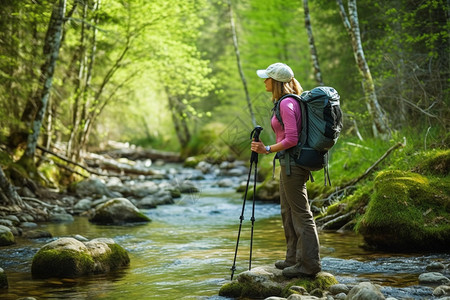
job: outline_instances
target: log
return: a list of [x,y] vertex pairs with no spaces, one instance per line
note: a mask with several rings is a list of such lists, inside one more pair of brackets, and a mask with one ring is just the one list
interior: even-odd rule
[[106,155],[113,158],[126,158],[132,160],[142,160],[146,159],[157,160],[162,160],[166,162],[182,162],[182,158],[181,158],[180,154],[172,152],[162,151],[151,149],[144,149],[139,147],[134,149],[132,148],[125,148],[112,150],[100,153],[103,155]]
[[399,142],[398,143],[388,149],[377,161],[373,164],[361,175],[357,178],[344,185],[343,188],[354,185],[365,178],[374,171],[377,166],[385,159],[395,150],[401,147],[404,147],[404,143]]

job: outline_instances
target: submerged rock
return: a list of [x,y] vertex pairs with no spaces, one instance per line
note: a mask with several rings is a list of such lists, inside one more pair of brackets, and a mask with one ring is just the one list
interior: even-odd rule
[[438,272],[427,272],[429,273],[424,273],[420,275],[419,276],[419,283],[422,284],[428,284],[435,285],[444,284],[448,284],[450,283],[450,279]]
[[0,246],[5,246],[10,245],[15,243],[15,239],[13,233],[12,233],[10,228],[2,225],[0,225]]
[[34,277],[43,278],[55,277],[60,278],[72,278],[94,273],[105,273],[123,266],[127,266],[130,262],[127,251],[117,244],[111,239],[95,239],[85,243],[79,241],[73,238],[61,238],[45,245],[37,252],[32,261],[31,272]]
[[110,200],[105,203],[99,205],[95,210],[94,214],[89,220],[94,223],[105,224],[122,224],[126,223],[147,222],[151,221],[149,218],[139,211],[139,209],[131,203],[128,199],[122,198],[115,198]]
[[221,296],[235,298],[256,298],[279,297],[287,297],[293,294],[301,294],[302,288],[309,292],[318,289],[324,290],[325,289],[332,285],[337,284],[337,282],[333,275],[325,272],[319,272],[315,278],[300,278],[288,279],[282,276],[282,271],[270,266],[263,267],[260,267],[241,273],[231,282],[226,284],[220,289],[219,294]]
[[1,267],[0,269],[0,289],[7,289],[8,287],[8,283],[7,276],[3,269]]

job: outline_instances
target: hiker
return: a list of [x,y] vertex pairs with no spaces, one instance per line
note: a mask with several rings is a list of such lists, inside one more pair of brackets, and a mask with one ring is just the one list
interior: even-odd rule
[[[290,172],[286,172],[286,162],[285,158],[280,158],[281,171],[280,176],[280,191],[281,213],[287,246],[286,259],[276,261],[275,266],[279,269],[283,269],[282,273],[285,277],[314,276],[321,271],[321,264],[319,254],[319,241],[316,227],[307,197],[306,183],[310,175],[309,171],[297,165],[290,163]],[[301,130],[301,112],[299,103],[293,97],[286,97],[280,104],[280,112],[284,126],[278,121],[274,114],[271,120],[271,125],[276,137],[276,144],[265,146],[261,140],[258,142],[252,141],[251,150],[260,154],[276,153],[296,146]],[[275,63],[263,70],[258,70],[257,75],[264,80],[266,91],[272,93],[272,101],[274,105],[283,95],[290,94],[300,95],[303,91],[301,85],[294,77],[294,73],[288,65],[281,63]]]

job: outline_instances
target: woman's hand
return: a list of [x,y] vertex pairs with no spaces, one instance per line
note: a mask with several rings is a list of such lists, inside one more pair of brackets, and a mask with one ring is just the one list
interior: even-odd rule
[[267,152],[265,148],[265,146],[262,141],[256,142],[257,141],[252,141],[251,146],[251,151],[255,152],[259,154],[266,154]]

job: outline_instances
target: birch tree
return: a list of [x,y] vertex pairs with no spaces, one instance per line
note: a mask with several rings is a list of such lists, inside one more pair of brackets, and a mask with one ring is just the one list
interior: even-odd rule
[[361,39],[357,9],[357,0],[348,0],[348,9],[349,15],[348,17],[342,0],[336,0],[344,26],[350,36],[355,60],[362,78],[362,83],[366,104],[369,114],[372,119],[372,130],[375,137],[380,137],[383,139],[387,139],[390,135],[390,131],[386,117],[378,101],[374,83],[372,77],[371,72],[365,57]]
[[241,79],[243,85],[247,103],[252,122],[252,123],[254,127],[257,125],[251,102],[249,93],[248,91],[247,82],[242,68],[238,43],[235,23],[234,20],[233,11],[232,7],[231,0],[228,0],[228,5],[230,20],[230,24],[233,42],[234,47],[235,51],[236,59],[237,64]]
[[53,82],[53,77],[60,49],[64,23],[64,19],[66,7],[66,0],[59,0],[54,6],[50,19],[44,45],[44,51],[45,60],[41,68],[40,82],[41,86],[39,92],[35,93],[35,97],[31,101],[31,105],[36,104],[37,108],[37,112],[31,125],[31,132],[28,136],[26,149],[24,154],[21,159],[29,162],[34,159],[37,143],[50,95]]
[[309,10],[308,0],[303,0],[304,16],[305,21],[305,25],[308,36],[309,47],[314,70],[314,77],[316,82],[320,85],[324,85],[320,68],[319,60],[315,44],[312,28]]

